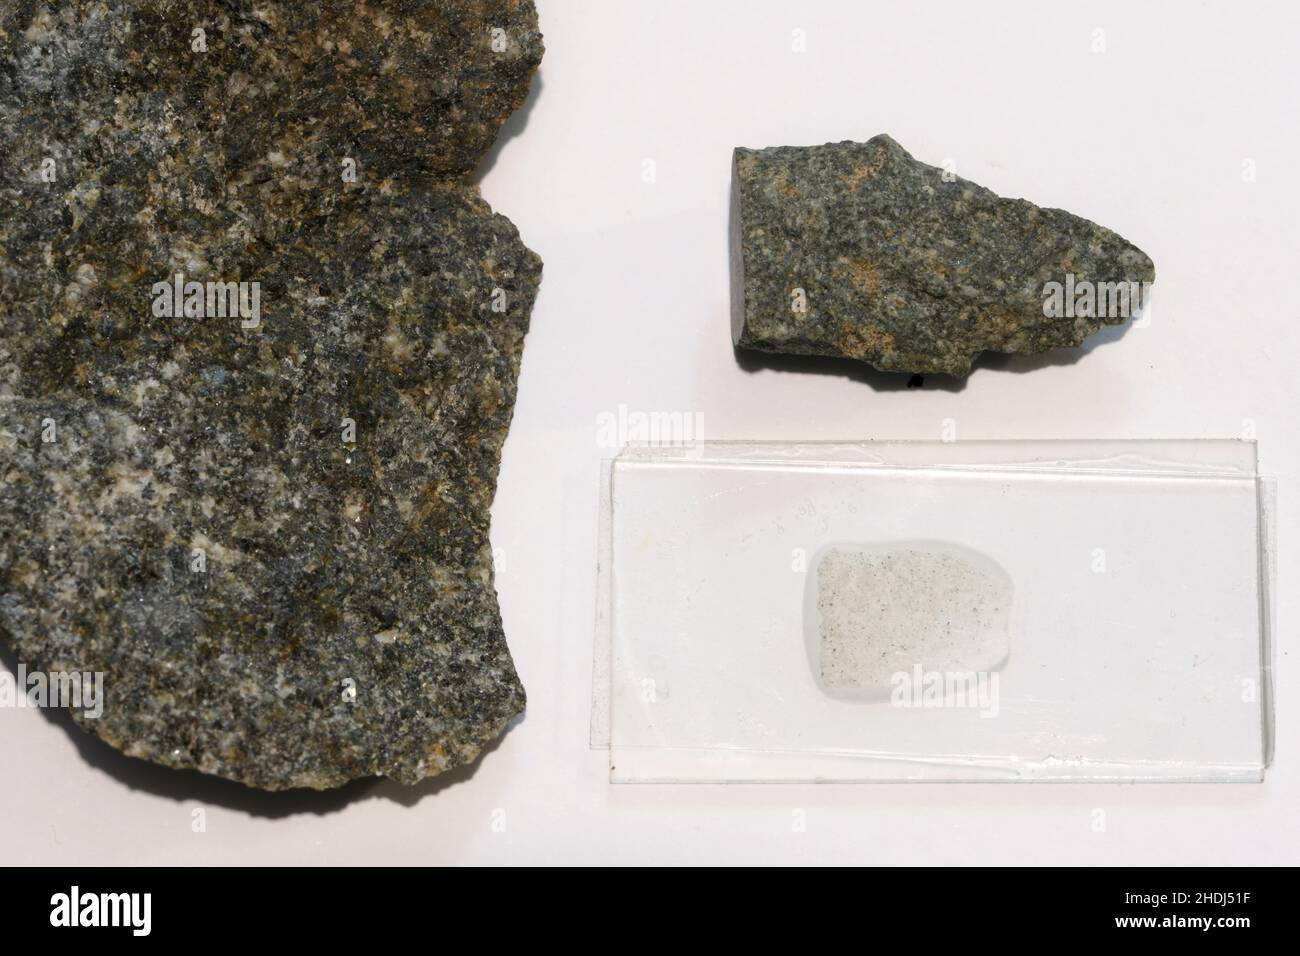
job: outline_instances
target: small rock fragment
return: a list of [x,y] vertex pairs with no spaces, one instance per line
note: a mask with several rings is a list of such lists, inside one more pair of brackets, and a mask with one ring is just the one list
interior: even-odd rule
[[1147,255],[1111,231],[1069,213],[999,196],[943,169],[917,162],[892,138],[882,134],[866,142],[734,151],[731,237],[733,342],[737,347],[779,353],[853,358],[886,372],[967,374],[980,351],[1031,354],[1080,343],[1105,325],[1120,324],[1139,311],[1154,278],[1154,266]]

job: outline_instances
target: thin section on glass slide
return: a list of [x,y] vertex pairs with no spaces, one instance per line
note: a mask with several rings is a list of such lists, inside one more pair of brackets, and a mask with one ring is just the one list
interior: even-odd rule
[[819,443],[722,443],[626,449],[610,466],[603,527],[602,616],[606,657],[599,661],[598,704],[607,711],[612,781],[1259,781],[1264,772],[1267,707],[1260,503],[1254,444],[1228,441]]

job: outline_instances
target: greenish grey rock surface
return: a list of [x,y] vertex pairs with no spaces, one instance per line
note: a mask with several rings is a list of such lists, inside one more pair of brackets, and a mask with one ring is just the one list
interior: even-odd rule
[[[731,237],[733,343],[740,348],[790,354],[834,356],[861,360],[882,371],[966,375],[980,351],[1030,354],[1078,344],[1107,324],[1119,324],[1138,311],[1136,294],[1127,310],[1117,306],[1119,296],[1154,281],[1154,265],[1144,253],[1108,229],[1061,210],[1040,208],[1024,200],[1000,198],[989,190],[915,160],[892,138],[882,135],[865,142],[734,151]],[[1095,286],[1096,302],[1089,308],[1080,291],[1079,306],[1046,315],[1048,282],[1079,291]]]
[[[19,0],[0,13],[0,633],[29,671],[103,672],[106,703],[98,719],[73,709],[77,724],[128,754],[269,789],[325,788],[377,774],[409,784],[474,759],[524,707],[525,695],[506,646],[495,591],[488,518],[541,264],[508,220],[492,212],[467,177],[527,92],[543,48],[532,0],[198,0],[70,0],[55,6]],[[186,314],[159,317],[155,285],[183,277],[185,282],[259,282],[258,313]]]

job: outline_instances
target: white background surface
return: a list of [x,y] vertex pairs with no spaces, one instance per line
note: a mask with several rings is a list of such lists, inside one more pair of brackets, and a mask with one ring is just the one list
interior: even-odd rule
[[[29,710],[0,712],[0,863],[670,863],[1295,863],[1300,855],[1300,778],[1293,637],[1297,478],[1300,462],[1297,308],[1298,7],[1291,3],[788,3],[709,0],[538,0],[547,49],[538,90],[484,169],[483,191],[546,262],[493,517],[501,604],[511,648],[530,697],[527,715],[477,767],[412,790],[380,782],[320,796],[271,795],[131,762]],[[633,410],[700,412],[707,438],[936,438],[949,418],[959,438],[1232,437],[1257,431],[1263,470],[1279,479],[1280,589],[1275,653],[1278,738],[1275,764],[1263,786],[608,786],[605,755],[587,749],[598,464],[597,417],[624,404]],[[894,377],[740,365],[729,343],[726,235],[730,149],[865,138],[887,131],[922,161],[955,160],[958,173],[1000,193],[1070,210],[1117,230],[1151,255],[1158,269],[1151,323],[1063,361],[983,361],[965,385],[903,391]],[[794,29],[806,30],[807,52],[791,52]],[[206,832],[192,832],[193,810],[206,809]],[[655,160],[656,182],[643,182],[644,159]],[[1257,181],[1242,182],[1245,159],[1254,160]],[[1106,52],[1092,52],[1096,29],[1105,30]],[[795,810],[804,810],[807,832],[793,832]]]

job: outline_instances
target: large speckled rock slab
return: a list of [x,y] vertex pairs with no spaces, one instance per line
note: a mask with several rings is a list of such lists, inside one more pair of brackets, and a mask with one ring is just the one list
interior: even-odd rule
[[[880,135],[867,142],[735,150],[733,164],[732,227],[732,334],[736,347],[769,352],[853,358],[890,372],[968,374],[974,357],[984,351],[1030,354],[1078,344],[1107,324],[1120,324],[1137,312],[1138,299],[1154,279],[1154,266],[1146,254],[1109,230],[1062,210],[1041,208],[1021,199],[1006,199],[941,169],[917,161],[889,136]],[[1078,288],[1078,309],[1063,300]],[[1132,290],[1127,306],[1115,307]]]
[[[507,648],[495,592],[488,517],[542,263],[466,179],[507,115],[523,101],[542,46],[531,1],[199,2],[79,0],[50,7],[20,0],[0,21],[0,521],[0,634],[29,671],[103,672],[105,701],[101,717],[72,710],[78,724],[128,754],[269,789],[331,787],[372,774],[412,783],[473,759],[524,709],[525,695]],[[259,282],[258,315],[158,314],[157,282]],[[192,28],[206,26],[206,52],[191,51]]]

